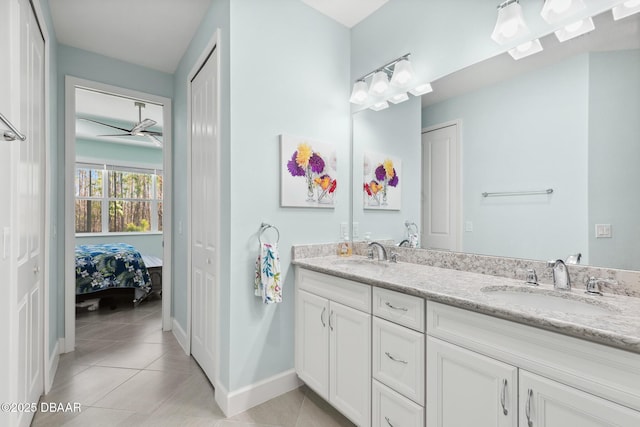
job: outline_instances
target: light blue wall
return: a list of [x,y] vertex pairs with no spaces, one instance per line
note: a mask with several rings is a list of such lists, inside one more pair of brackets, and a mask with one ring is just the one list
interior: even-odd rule
[[[588,229],[590,249],[590,264],[612,266],[619,268],[636,270],[640,269],[640,228],[637,223],[640,210],[640,200],[637,196],[637,189],[640,184],[640,168],[637,163],[640,158],[640,76],[640,49],[614,52],[592,53],[590,57],[589,112],[589,216]],[[595,239],[595,224],[612,224],[612,238]]]
[[[220,160],[221,192],[220,243],[222,248],[229,248],[231,239],[230,193],[231,189],[229,184],[231,175],[230,155],[231,147],[230,110],[230,0],[213,0],[181,61],[174,75],[174,149],[173,153],[174,195],[173,230],[173,300],[172,314],[178,324],[186,331],[188,322],[187,311],[187,258],[188,246],[187,235],[189,216],[187,197],[187,139],[188,135],[187,112],[187,89],[189,73],[204,50],[217,29],[220,29],[220,104],[221,108],[220,139]],[[228,388],[229,382],[229,359],[231,314],[229,305],[231,276],[230,265],[231,252],[227,249],[219,251],[222,266],[219,273],[220,287],[220,310],[218,320],[222,326],[220,330],[220,375],[222,383]]]
[[76,139],[76,158],[81,161],[88,160],[98,160],[106,162],[109,164],[123,164],[128,165],[134,162],[141,166],[157,169],[163,169],[163,154],[162,150],[154,148],[141,146],[112,143],[106,143],[101,141],[86,139]]
[[[369,231],[373,240],[393,239],[397,243],[406,238],[405,219],[420,224],[420,206],[421,150],[420,133],[415,131],[421,127],[421,107],[419,98],[412,97],[411,99],[382,111],[366,110],[353,115],[353,165],[354,187],[353,213],[354,221],[359,223],[360,239]],[[398,211],[372,210],[363,210],[363,156],[365,151],[371,151],[396,157],[402,161],[402,171],[398,174],[400,180],[399,187],[402,193],[402,208]]]
[[[473,231],[463,233],[463,251],[477,253],[539,259],[564,258],[570,254],[580,252],[587,258],[588,246],[586,231],[587,189],[588,98],[588,55],[580,55],[557,64],[428,107],[423,110],[423,128],[461,118],[462,183],[463,195],[463,222],[472,221]],[[482,198],[482,192],[519,191],[542,189],[554,188],[554,195],[502,198]]]
[[[58,45],[57,54],[57,91],[55,111],[57,111],[57,152],[52,153],[57,159],[56,168],[57,200],[64,200],[64,193],[65,189],[64,180],[65,137],[64,133],[65,95],[65,76],[67,75],[170,98],[173,96],[173,80],[171,75],[64,45]],[[57,280],[51,283],[57,286],[57,337],[64,337],[64,203],[57,203],[57,217],[54,222],[57,226],[57,251],[53,251],[57,256]]]

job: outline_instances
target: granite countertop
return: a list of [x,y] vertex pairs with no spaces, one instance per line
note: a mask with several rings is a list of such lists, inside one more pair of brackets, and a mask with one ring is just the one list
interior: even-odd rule
[[[530,286],[522,281],[501,277],[400,262],[396,264],[369,260],[365,257],[355,256],[344,258],[337,256],[297,259],[292,262],[300,267],[393,290],[485,314],[611,346],[640,354],[640,298],[607,294],[603,296],[585,295],[583,284],[575,285],[571,292],[555,291],[551,285]],[[504,291],[549,294],[559,297],[551,299],[556,307],[545,307],[542,302],[516,303],[504,300],[500,294]],[[558,298],[574,299],[578,299],[588,305],[586,313],[580,308],[559,311],[563,303]],[[589,307],[594,307],[593,313]]]

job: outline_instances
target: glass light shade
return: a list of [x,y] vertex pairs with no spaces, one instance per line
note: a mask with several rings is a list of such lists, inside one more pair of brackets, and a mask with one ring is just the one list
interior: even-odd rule
[[545,21],[551,24],[561,21],[573,15],[577,12],[585,8],[584,0],[546,0],[541,11],[541,15]]
[[389,81],[386,72],[382,71],[377,71],[373,76],[369,90],[369,94],[373,95],[378,96],[382,95],[388,89],[389,85]]
[[516,60],[529,56],[542,51],[543,49],[539,39],[535,39],[524,43],[515,47],[507,52]]
[[370,108],[370,109],[374,111],[379,111],[385,109],[389,107],[389,105],[387,101],[381,101],[373,104]]
[[591,17],[584,19],[565,26],[554,32],[559,41],[562,42],[576,37],[587,33],[595,29],[595,26]]
[[491,37],[493,40],[499,44],[505,44],[514,39],[522,37],[529,34],[529,30],[524,21],[522,9],[519,3],[514,2],[502,7],[498,11],[498,18]]
[[417,86],[413,89],[408,92],[412,94],[412,95],[416,96],[420,96],[433,91],[433,90],[430,83],[424,83],[422,84]]
[[409,60],[403,59],[394,65],[394,70],[393,75],[391,80],[391,84],[397,87],[406,87],[410,82],[413,79],[414,73],[412,66]]
[[350,102],[354,104],[361,105],[368,99],[367,85],[365,81],[358,81],[354,84],[350,99]]
[[640,12],[640,0],[628,0],[612,9],[612,12],[614,20],[618,20],[629,16],[636,13]]
[[398,104],[405,101],[409,99],[408,95],[404,92],[403,92],[389,98],[388,101],[394,104]]

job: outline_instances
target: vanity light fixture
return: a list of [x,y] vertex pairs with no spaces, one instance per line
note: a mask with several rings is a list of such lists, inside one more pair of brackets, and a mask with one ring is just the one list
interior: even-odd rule
[[415,96],[420,96],[433,91],[432,87],[430,83],[424,83],[417,86],[413,89],[408,92]]
[[521,44],[509,50],[508,53],[516,60],[529,56],[542,51],[543,48],[538,38]]
[[543,7],[541,11],[541,15],[546,22],[551,24],[559,22],[585,8],[584,0],[545,0]]
[[614,20],[618,20],[629,16],[636,13],[640,12],[640,0],[628,0],[612,9],[612,12]]
[[350,99],[350,102],[355,104],[360,105],[364,104],[368,97],[368,88],[367,84],[364,80],[360,80],[355,82]]
[[369,90],[369,94],[375,96],[381,96],[385,93],[389,86],[389,81],[388,76],[386,71],[382,70],[377,70],[373,76]]
[[508,0],[498,5],[498,18],[491,37],[494,41],[501,45],[529,34],[529,30],[524,20],[522,10],[518,0]]
[[391,85],[402,88],[406,87],[414,77],[414,73],[413,68],[410,62],[407,58],[403,58],[395,64],[392,78],[391,79]]
[[409,99],[409,98],[406,92],[402,92],[400,93],[395,95],[389,98],[388,101],[394,104],[398,104],[405,101]]
[[591,17],[589,17],[565,26],[554,32],[559,41],[562,42],[576,37],[587,33],[595,29],[595,26]]
[[387,101],[381,101],[375,103],[370,107],[369,108],[374,111],[379,111],[385,109],[389,107],[389,105]]

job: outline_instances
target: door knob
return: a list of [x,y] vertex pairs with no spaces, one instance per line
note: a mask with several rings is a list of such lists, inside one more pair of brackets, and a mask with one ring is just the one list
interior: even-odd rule
[[33,269],[33,273],[36,274],[38,274],[39,270],[39,266],[36,265]]

